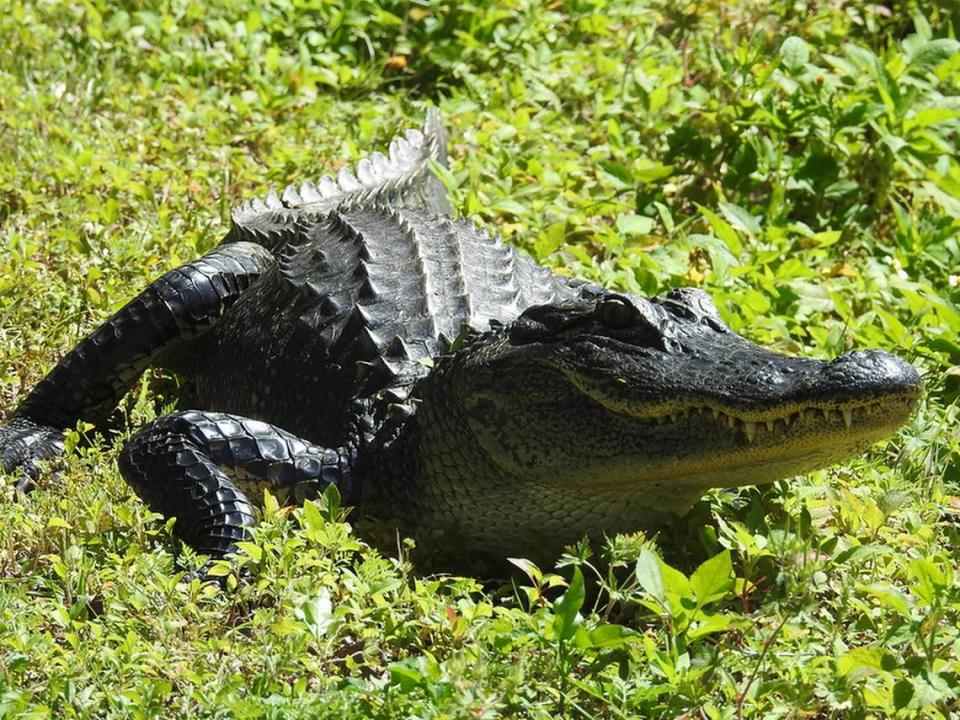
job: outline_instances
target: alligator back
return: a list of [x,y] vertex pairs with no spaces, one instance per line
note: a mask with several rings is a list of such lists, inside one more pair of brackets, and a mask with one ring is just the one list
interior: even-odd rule
[[376,151],[359,161],[355,167],[343,166],[335,177],[326,175],[320,179],[286,187],[280,194],[273,190],[264,197],[252,200],[234,209],[231,216],[231,229],[223,242],[252,241],[276,252],[281,250],[292,226],[305,219],[315,218],[333,210],[378,205],[421,208],[438,215],[451,215],[451,208],[444,186],[432,171],[431,162],[446,167],[447,161],[445,132],[439,110],[433,108],[428,111],[422,130],[408,129],[391,141],[386,155]]
[[431,363],[465,327],[485,332],[492,321],[508,322],[530,306],[565,299],[578,293],[567,281],[504,245],[501,240],[467,221],[434,215],[429,210],[377,205],[314,215],[302,213],[285,226],[283,244],[277,248],[278,263],[241,297],[205,340],[203,365],[196,374],[199,399],[203,406],[262,419],[321,443],[334,446],[355,432],[348,410],[351,401],[391,390],[399,397],[428,370]]

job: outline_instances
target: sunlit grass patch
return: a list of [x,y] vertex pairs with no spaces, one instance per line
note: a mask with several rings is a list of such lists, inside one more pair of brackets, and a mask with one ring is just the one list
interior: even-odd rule
[[[15,717],[886,717],[948,717],[956,711],[960,428],[960,60],[957,13],[945,3],[911,2],[891,13],[879,4],[605,2],[547,3],[304,3],[283,4],[11,4],[0,19],[0,328],[0,407],[9,411],[67,349],[162,271],[210,249],[227,230],[231,206],[271,188],[327,173],[420,121],[428,104],[438,104],[451,127],[449,181],[458,207],[557,270],[651,295],[682,284],[706,288],[733,329],[779,351],[830,357],[853,348],[884,347],[912,361],[924,375],[927,398],[899,436],[843,466],[767,487],[716,492],[658,537],[619,537],[606,549],[575,548],[554,567],[521,566],[509,581],[423,576],[402,556],[373,549],[329,502],[293,509],[271,507],[223,591],[181,580],[203,560],[182,554],[167,526],[132,496],[115,471],[116,438],[79,443],[58,480],[15,502],[7,485],[0,503],[0,715]],[[132,426],[156,414],[169,400],[151,374],[123,406]]]

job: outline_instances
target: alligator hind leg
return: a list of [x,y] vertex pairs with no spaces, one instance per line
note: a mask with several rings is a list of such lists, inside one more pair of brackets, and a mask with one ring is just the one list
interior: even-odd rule
[[82,341],[31,391],[4,426],[0,426],[0,470],[20,473],[18,487],[26,488],[37,473],[37,461],[61,455],[63,450],[63,430],[75,426],[79,419],[102,424],[140,374],[164,353],[175,351],[180,343],[196,338],[212,326],[274,260],[269,251],[254,243],[240,242],[219,247],[199,259],[163,275]]
[[140,431],[121,453],[119,464],[124,479],[151,508],[167,517],[176,517],[175,534],[198,552],[218,558],[236,550],[236,542],[244,539],[255,522],[254,504],[245,489],[257,500],[263,494],[257,489],[264,487],[279,495],[293,495],[299,500],[316,494],[330,484],[336,485],[344,497],[352,497],[351,455],[347,451],[321,448],[267,423],[224,413],[185,411],[161,417]]

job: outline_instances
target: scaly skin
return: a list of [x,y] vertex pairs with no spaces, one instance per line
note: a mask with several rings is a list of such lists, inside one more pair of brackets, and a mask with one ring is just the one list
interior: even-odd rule
[[0,431],[0,462],[23,481],[37,476],[38,462],[61,454],[63,429],[105,416],[144,369],[156,364],[177,370],[201,408],[163,417],[143,429],[120,454],[123,477],[153,509],[178,518],[175,531],[192,547],[216,557],[229,553],[251,528],[264,487],[293,502],[336,484],[347,503],[381,518],[389,518],[448,554],[547,557],[580,538],[655,526],[682,512],[708,488],[772,481],[838,462],[897,430],[920,396],[920,380],[911,366],[884,351],[853,352],[829,362],[789,357],[758,347],[728,329],[704,292],[685,289],[649,300],[552,274],[468,222],[447,217],[447,201],[429,163],[446,159],[440,121],[432,114],[423,130],[394,141],[389,156],[375,155],[337,177],[290,189],[239,208],[225,243],[208,255],[163,276],[76,347],[31,393]]
[[457,546],[482,548],[486,554],[547,558],[582,537],[653,528],[685,510],[708,489],[766,482],[827,466],[859,452],[895,431],[909,416],[921,391],[918,376],[910,365],[883,351],[851,352],[827,363],[772,353],[743,339],[724,326],[708,297],[700,291],[682,290],[651,300],[612,294],[559,307],[534,307],[512,324],[479,336],[458,353],[443,358],[411,394],[418,411],[399,428],[382,433],[368,448],[380,485],[369,491],[415,532],[431,536],[440,527],[463,542]]

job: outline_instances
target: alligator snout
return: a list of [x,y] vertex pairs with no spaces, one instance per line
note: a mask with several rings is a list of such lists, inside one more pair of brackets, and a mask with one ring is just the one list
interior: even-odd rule
[[843,390],[843,394],[862,396],[872,394],[876,395],[897,394],[913,397],[919,397],[922,391],[922,381],[915,368],[909,363],[893,354],[879,350],[849,351],[824,365],[824,371],[832,387]]

